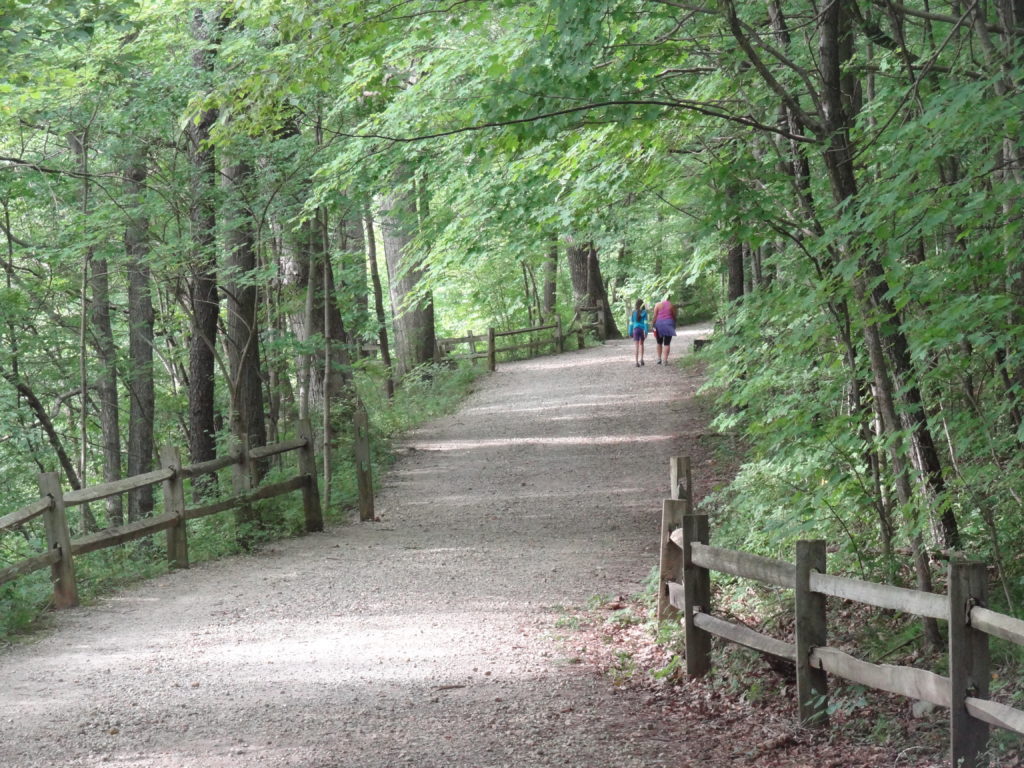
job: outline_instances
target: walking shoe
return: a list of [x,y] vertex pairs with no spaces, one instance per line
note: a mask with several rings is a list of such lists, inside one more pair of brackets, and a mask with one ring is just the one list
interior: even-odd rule
[[645,365],[643,360],[641,360],[639,364],[640,366],[644,366]]
[[640,367],[641,364],[638,362],[636,362],[636,367]]

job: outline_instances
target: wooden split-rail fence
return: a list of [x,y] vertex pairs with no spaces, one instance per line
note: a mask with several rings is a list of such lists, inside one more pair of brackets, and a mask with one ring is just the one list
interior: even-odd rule
[[[586,332],[593,332],[601,342],[605,342],[606,316],[607,308],[599,299],[595,306],[580,305],[574,308],[574,315],[568,326],[564,326],[561,317],[556,315],[551,323],[524,328],[501,331],[491,327],[484,333],[474,333],[471,329],[465,336],[437,338],[434,346],[433,363],[442,363],[446,361],[469,360],[475,366],[479,360],[486,360],[489,372],[497,371],[497,355],[527,352],[528,357],[538,356],[550,345],[550,352],[561,353],[565,351],[567,339],[575,337],[578,349],[584,349]],[[360,345],[361,352],[371,355],[379,354],[380,346],[374,342]],[[526,336],[527,341],[498,347],[499,339]]]
[[[178,449],[167,445],[159,450],[161,468],[148,473],[67,492],[62,491],[58,473],[44,473],[39,476],[40,499],[0,518],[0,532],[18,527],[38,517],[43,517],[47,546],[46,551],[0,569],[0,585],[49,566],[54,590],[54,607],[59,608],[73,607],[79,603],[73,558],[163,531],[167,531],[167,558],[173,568],[189,567],[187,521],[234,509],[242,509],[258,501],[298,490],[302,491],[305,529],[310,532],[323,530],[323,520],[320,502],[311,428],[307,419],[298,423],[297,437],[274,444],[250,449],[243,447],[223,457],[191,465],[182,465]],[[156,515],[72,539],[66,513],[68,507],[85,504],[136,489],[162,484],[163,511]],[[229,498],[195,507],[186,507],[185,480],[211,474],[228,467],[232,468],[233,495]],[[297,474],[286,480],[253,487],[252,463],[292,451],[297,452]]]
[[[695,512],[689,458],[673,458],[670,465],[671,498],[663,502],[658,620],[681,620],[684,627],[685,664],[689,676],[705,676],[711,669],[711,638],[716,637],[792,662],[796,667],[799,721],[807,725],[828,724],[828,675],[950,709],[951,765],[955,768],[974,768],[983,765],[991,725],[1024,735],[1024,712],[989,699],[990,664],[989,637],[994,636],[1024,646],[1024,621],[987,609],[987,566],[951,557],[946,596],[827,574],[825,541],[797,541],[794,563],[710,546],[708,515]],[[948,622],[948,677],[920,668],[866,662],[827,644],[826,601],[828,596]],[[795,643],[785,642],[713,615],[710,574],[713,570],[794,591]]]

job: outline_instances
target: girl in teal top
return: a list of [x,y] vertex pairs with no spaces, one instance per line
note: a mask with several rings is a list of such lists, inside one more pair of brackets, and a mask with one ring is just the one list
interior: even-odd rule
[[631,314],[628,327],[628,335],[635,340],[635,361],[636,367],[640,367],[644,365],[644,344],[648,330],[648,313],[645,307],[643,300],[637,299],[634,310]]

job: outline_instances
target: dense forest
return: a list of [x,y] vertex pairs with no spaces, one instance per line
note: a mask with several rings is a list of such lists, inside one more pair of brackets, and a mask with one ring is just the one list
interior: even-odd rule
[[[528,326],[600,300],[613,308],[605,335],[619,335],[633,300],[675,296],[686,318],[715,317],[715,339],[706,355],[721,428],[744,451],[736,481],[715,496],[722,534],[756,551],[776,552],[800,538],[826,537],[848,569],[931,590],[936,557],[961,549],[996,566],[996,600],[1013,611],[1024,597],[1024,259],[1021,254],[1024,1],[1018,0],[721,0],[707,3],[666,0],[391,0],[231,0],[211,5],[149,0],[10,2],[0,16],[0,242],[4,274],[0,307],[0,483],[11,506],[34,496],[36,471],[58,469],[68,489],[149,470],[159,444],[182,445],[190,462],[211,459],[233,439],[255,446],[278,439],[297,417],[312,417],[324,446],[343,445],[352,412],[368,401],[381,423],[392,388],[431,379],[438,336]],[[83,532],[149,515],[154,499],[139,493],[89,509],[74,524]],[[0,543],[10,553],[26,544],[13,534]]]

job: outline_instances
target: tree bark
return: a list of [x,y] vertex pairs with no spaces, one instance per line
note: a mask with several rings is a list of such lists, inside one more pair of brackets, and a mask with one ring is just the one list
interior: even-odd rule
[[226,344],[231,386],[232,420],[236,435],[250,448],[266,445],[266,429],[261,371],[258,311],[258,291],[252,274],[257,268],[251,213],[246,201],[247,188],[251,175],[251,167],[245,162],[239,161],[224,168],[222,176],[228,198],[226,218],[231,223],[225,235],[228,268],[232,277],[226,290],[227,300]]
[[738,300],[743,297],[745,284],[744,253],[744,245],[734,240],[729,246],[726,253],[727,287],[727,299],[730,303]]
[[544,263],[543,311],[545,319],[549,319],[556,313],[557,298],[558,242],[556,236],[551,236],[549,247]]
[[[187,123],[186,132],[191,169],[189,218],[192,234],[192,251],[190,255],[189,294],[190,330],[188,346],[188,389],[189,456],[192,462],[202,462],[216,457],[215,391],[216,339],[220,312],[215,251],[216,210],[213,198],[216,186],[217,171],[213,150],[209,144],[210,130],[217,118],[216,110],[205,110]],[[197,77],[205,81],[212,70],[212,58],[204,46],[211,38],[210,26],[202,10],[194,9],[191,25],[193,38],[200,44],[192,53],[192,65]],[[209,477],[194,479],[193,487],[197,497],[209,490],[215,481]]]
[[[152,468],[154,449],[154,418],[155,398],[153,372],[154,314],[151,290],[151,273],[146,258],[148,254],[148,222],[141,204],[141,197],[147,173],[143,158],[139,157],[132,162],[126,172],[126,192],[136,205],[131,211],[125,233],[125,248],[128,260],[129,338],[130,368],[126,377],[128,395],[130,401],[127,470],[129,476],[145,473]],[[151,514],[154,503],[152,485],[128,492],[128,520],[134,521]]]
[[416,261],[411,251],[412,236],[417,222],[416,199],[410,191],[403,189],[408,177],[400,171],[392,178],[396,186],[379,202],[383,247],[388,270],[396,354],[395,377],[399,380],[418,365],[432,361],[436,344],[433,301],[430,292],[419,292],[418,287],[425,275],[422,265]]
[[394,381],[391,368],[391,359],[382,288],[379,272],[374,223],[368,212],[363,221],[366,249],[366,257],[369,268],[377,327],[378,343],[380,349],[381,359],[387,371],[386,386],[386,393],[389,400],[394,394]]
[[617,327],[609,302],[604,282],[601,273],[597,249],[591,241],[580,244],[571,241],[566,247],[566,260],[569,266],[570,275],[574,296],[574,303],[578,306],[596,306],[600,304],[605,307],[603,333],[603,337],[609,339],[621,338],[622,336]]

